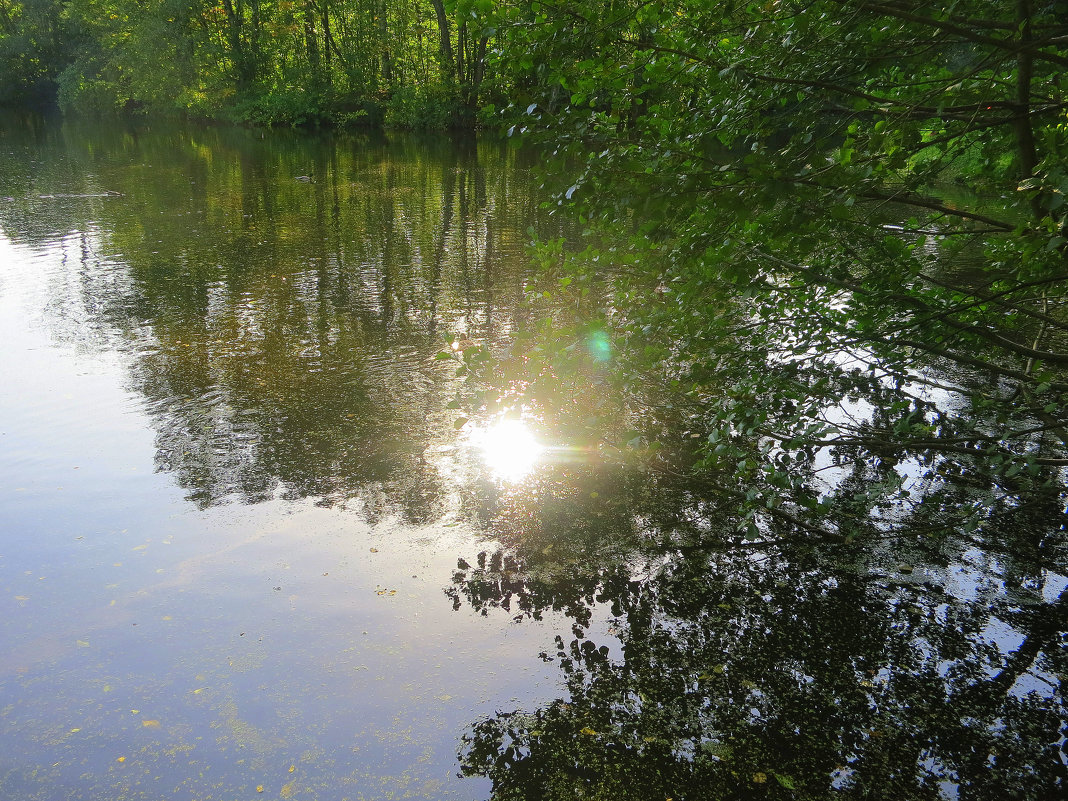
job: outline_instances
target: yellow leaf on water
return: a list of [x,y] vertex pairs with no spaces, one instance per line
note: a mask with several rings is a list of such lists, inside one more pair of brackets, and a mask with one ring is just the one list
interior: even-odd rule
[[126,757],[124,756],[119,756],[116,761],[120,763],[122,763],[126,761]]
[[89,642],[84,640],[83,640],[78,639],[75,643],[80,647],[89,647]]
[[369,549],[371,553],[377,553],[379,549],[372,547]]
[[146,550],[148,546],[145,544],[141,544],[143,545],[136,546],[132,549],[133,551]]
[[70,729],[70,733],[77,733],[81,731],[81,727],[78,727]]
[[580,731],[581,734],[590,735],[597,735],[597,732],[591,728],[587,727],[583,727]]
[[195,694],[199,694],[203,692],[206,688],[202,687],[200,688],[194,689],[192,692]]
[[160,721],[153,719],[142,719],[142,726],[148,728],[160,728],[161,726]]
[[291,765],[288,770],[289,773],[292,773],[296,771],[295,765]]
[[257,793],[263,793],[264,789],[263,785],[257,785],[256,790]]
[[131,714],[139,714],[140,710],[138,709],[131,709]]
[[21,595],[17,595],[16,597],[15,595],[15,600],[22,601],[27,601],[29,600],[29,596]]

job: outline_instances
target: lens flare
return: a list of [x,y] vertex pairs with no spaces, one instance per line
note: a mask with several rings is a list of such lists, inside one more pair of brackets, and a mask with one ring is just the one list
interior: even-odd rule
[[475,443],[481,452],[483,460],[496,477],[509,481],[518,481],[531,472],[546,448],[539,443],[530,430],[521,420],[503,420],[475,436]]

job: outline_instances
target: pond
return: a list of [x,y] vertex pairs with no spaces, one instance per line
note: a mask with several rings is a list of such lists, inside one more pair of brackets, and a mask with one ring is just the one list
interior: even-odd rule
[[16,799],[755,798],[1054,798],[1065,791],[1068,597],[1065,543],[1042,528],[1009,532],[996,547],[964,536],[848,545],[714,548],[698,535],[717,523],[699,482],[659,473],[553,428],[462,417],[456,398],[465,391],[448,343],[506,348],[525,321],[531,228],[544,237],[567,236],[567,224],[545,209],[534,156],[490,142],[263,132],[172,123],[108,124],[13,116],[0,119],[0,487],[0,742],[0,797]]

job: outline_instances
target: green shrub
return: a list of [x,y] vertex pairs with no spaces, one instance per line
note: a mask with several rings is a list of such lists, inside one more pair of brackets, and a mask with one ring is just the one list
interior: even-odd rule
[[385,104],[384,123],[386,127],[411,130],[444,130],[458,125],[463,118],[463,105],[454,87],[444,86],[420,87],[402,86],[394,89]]

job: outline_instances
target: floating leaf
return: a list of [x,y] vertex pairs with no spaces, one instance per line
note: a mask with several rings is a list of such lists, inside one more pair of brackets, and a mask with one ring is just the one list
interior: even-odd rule
[[146,728],[160,728],[161,724],[159,720],[151,719],[142,719],[142,726]]

